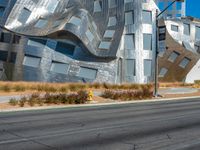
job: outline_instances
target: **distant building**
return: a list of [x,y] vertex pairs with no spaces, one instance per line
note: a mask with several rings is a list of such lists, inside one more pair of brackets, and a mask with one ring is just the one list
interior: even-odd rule
[[[185,17],[186,13],[186,4],[187,0],[183,1],[185,2],[175,2],[172,6],[167,9],[162,16],[166,19],[173,18],[178,18]],[[174,1],[175,0],[155,0],[157,4],[158,7],[162,10],[167,7],[170,3]]]
[[[0,42],[0,80],[12,80],[16,81],[20,80],[31,81],[54,82],[95,82],[118,83],[148,83],[153,81],[155,61],[154,63],[156,39],[155,34],[156,28],[155,24],[157,7],[154,0],[93,0],[95,1],[87,0],[22,0],[10,0],[6,1],[0,1],[0,10],[1,24],[13,33],[3,30],[1,31]],[[199,54],[195,50],[193,43],[191,51],[187,44],[177,44],[183,41],[187,43],[191,44],[187,35],[186,39],[177,39],[183,35],[183,25],[179,25],[185,20],[174,20],[171,18],[165,21],[169,32],[167,35],[167,50],[164,54],[160,54],[160,59],[159,76],[161,81],[184,81],[184,80],[199,58]],[[183,64],[187,66],[182,68],[180,78],[176,72],[169,71],[175,69],[172,65],[169,68],[168,55],[172,53],[173,45],[178,45],[179,48],[175,51],[180,52],[179,63],[184,60]],[[193,34],[198,31],[191,30],[191,36],[194,42],[198,46],[197,39]],[[179,13],[184,17],[184,11],[176,11]],[[23,36],[18,36],[12,33],[29,36],[27,37]],[[188,21],[194,26],[199,24]],[[169,25],[171,21],[175,24],[173,26]],[[184,57],[188,58],[186,61]],[[178,29],[177,31],[172,31]]]

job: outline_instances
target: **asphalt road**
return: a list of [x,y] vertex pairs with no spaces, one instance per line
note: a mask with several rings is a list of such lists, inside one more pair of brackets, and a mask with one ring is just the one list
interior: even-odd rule
[[190,100],[186,100],[161,102],[130,104],[103,106],[72,108],[35,111],[30,111],[6,113],[0,113],[0,150],[200,150],[200,100],[196,99],[192,99]]

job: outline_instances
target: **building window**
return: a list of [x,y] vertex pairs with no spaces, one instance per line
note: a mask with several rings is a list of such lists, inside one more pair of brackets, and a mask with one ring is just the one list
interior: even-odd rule
[[184,34],[186,35],[190,35],[190,24],[184,24],[186,23],[183,24],[184,28]]
[[179,30],[178,26],[174,25],[171,25],[171,30],[176,32],[180,31]]
[[143,34],[143,49],[146,50],[152,50],[152,34]]
[[191,60],[189,58],[185,57],[181,62],[179,65],[181,68],[186,68],[188,64],[189,64]]
[[33,2],[37,4],[39,0],[32,0]]
[[144,60],[144,76],[151,76],[152,73],[151,69],[152,71],[152,60]]
[[125,0],[125,3],[129,3],[134,1],[133,0]]
[[109,8],[112,8],[116,7],[116,0],[109,0]]
[[111,17],[110,18],[109,16],[108,27],[112,26],[116,26],[117,22],[117,20],[115,16]]
[[7,61],[8,53],[7,51],[0,51],[0,59],[1,61],[5,61],[6,62]]
[[18,18],[19,19],[17,20],[23,24],[25,24],[29,17],[30,17],[31,13],[31,11],[29,9],[25,8],[23,8]]
[[159,77],[164,77],[168,71],[169,70],[165,68],[161,68],[159,75]]
[[170,56],[169,55],[168,61],[173,62],[171,63],[175,62],[177,58],[180,54],[177,52],[173,51]]
[[59,42],[58,42],[56,46],[56,50],[55,48],[56,51],[68,56],[73,56],[75,48],[75,46],[67,43]]
[[101,12],[102,10],[102,1],[100,0],[95,0],[94,3],[94,12]]
[[134,15],[133,11],[128,11],[130,12],[125,12],[125,25],[135,24],[134,23]]
[[126,62],[126,75],[129,76],[135,76],[135,60],[133,59],[127,59]]
[[87,29],[86,34],[86,35],[90,42],[92,42],[94,38],[94,36],[89,29],[88,31]]
[[44,19],[39,19],[35,25],[35,27],[39,28],[43,28],[47,25],[48,21]]
[[25,56],[24,58],[23,65],[32,67],[37,68],[39,67],[41,60],[41,58],[32,56]]
[[5,9],[5,7],[0,6],[0,17],[2,17],[4,13]]
[[196,39],[200,39],[200,27],[196,26],[195,29],[196,30],[195,35]]
[[57,0],[53,0],[49,1],[49,2],[47,6],[47,10],[52,13],[54,13],[54,12],[58,5],[59,1]]
[[3,32],[2,31],[1,35],[0,39],[1,37],[0,42],[10,43],[11,41],[12,35],[9,33]]
[[152,24],[152,12],[150,11],[143,10],[142,15],[143,23],[148,24]]
[[82,78],[94,80],[95,78],[96,80],[97,72],[99,70],[90,68],[84,67],[80,67],[80,72],[79,70],[78,76]]
[[27,45],[38,47],[44,47],[46,45],[47,41],[48,40],[40,39],[31,38],[28,40],[28,44]]
[[19,44],[20,42],[21,37],[17,35],[14,35],[13,38],[13,44]]
[[115,31],[113,30],[106,30],[104,34],[104,38],[113,38],[113,37],[115,33]]
[[73,16],[72,17],[69,22],[69,23],[73,24],[77,26],[80,26],[81,24],[81,19],[77,17]]
[[108,50],[110,47],[111,43],[112,42],[102,41],[99,46],[99,49],[104,49]]
[[67,73],[69,66],[69,65],[64,63],[56,62],[53,61],[51,65],[51,69],[49,69],[53,72],[63,74],[67,74]]
[[124,47],[126,50],[133,50],[135,47],[135,39],[134,34],[127,34],[126,36],[125,34]]

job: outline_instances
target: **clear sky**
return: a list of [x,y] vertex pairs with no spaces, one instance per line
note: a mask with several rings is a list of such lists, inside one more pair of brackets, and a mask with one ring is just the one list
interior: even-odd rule
[[197,18],[199,18],[200,20],[200,0],[187,0],[187,4],[186,13],[187,16],[191,16]]

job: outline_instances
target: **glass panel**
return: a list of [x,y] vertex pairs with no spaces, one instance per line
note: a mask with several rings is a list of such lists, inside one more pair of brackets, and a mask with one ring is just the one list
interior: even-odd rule
[[109,8],[112,8],[116,7],[116,0],[109,0]]
[[159,75],[159,77],[164,77],[168,71],[169,70],[165,68],[161,68]]
[[143,23],[150,24],[152,24],[152,15],[151,11],[143,11],[142,13],[143,19]]
[[175,62],[175,61],[180,54],[174,51],[175,52],[172,52],[168,59],[170,62]]
[[181,62],[179,65],[181,68],[186,68],[186,67],[190,62],[191,60],[190,59],[185,57]]
[[186,35],[190,35],[190,24],[183,24],[184,26],[184,34]]
[[81,23],[81,19],[77,17],[73,16],[70,20],[69,23],[71,23],[77,26],[79,26]]
[[125,25],[135,24],[134,23],[134,16],[133,11],[128,11],[130,12],[125,12]]
[[72,56],[73,56],[74,52],[75,46],[67,43],[59,42],[58,42],[55,50],[58,52],[59,52],[65,55]]
[[10,43],[11,41],[11,37],[12,37],[10,33],[8,33],[2,32],[1,35],[1,39],[0,40],[1,42]]
[[2,17],[4,13],[5,9],[5,7],[0,6],[0,17]]
[[92,80],[96,79],[97,73],[97,69],[88,68],[84,67],[81,67],[78,75],[80,77],[88,79],[92,79]]
[[18,21],[22,23],[23,24],[25,24],[29,17],[30,17],[31,13],[31,11],[26,8],[23,8],[23,9],[20,14],[18,18]]
[[8,53],[7,51],[0,51],[0,60],[3,61],[7,61]]
[[97,0],[95,1],[94,2],[94,12],[101,12],[102,10],[102,1],[98,0]]
[[59,1],[57,0],[50,0],[47,6],[47,10],[52,13],[53,13],[58,5]]
[[135,60],[133,59],[127,59],[126,62],[127,63],[126,66],[127,67],[126,70],[126,75],[129,76],[135,76]]
[[178,26],[174,25],[171,25],[171,30],[177,32],[178,32],[179,29]]
[[109,26],[115,26],[117,24],[117,20],[115,16],[113,17],[109,17],[108,27]]
[[56,62],[52,62],[51,69],[49,69],[53,72],[64,74],[68,74],[67,73],[69,66],[70,65],[62,63]]
[[48,22],[48,21],[43,19],[39,19],[37,23],[36,22],[35,27],[40,28],[42,28],[46,26]]
[[128,35],[125,35],[125,39],[124,44],[125,49],[129,50],[133,50],[135,47],[134,34],[130,35],[132,34]]
[[115,31],[113,30],[106,30],[106,32],[104,34],[104,38],[113,38]]
[[200,39],[200,27],[196,26],[196,33],[195,31],[196,35],[195,34],[196,38],[196,39]]
[[38,68],[40,64],[41,58],[29,56],[25,56],[24,58],[23,65],[33,67]]
[[100,43],[99,48],[102,49],[109,49],[111,44],[111,42],[106,42],[104,41]]
[[143,49],[146,50],[152,50],[152,35],[150,34],[143,34]]
[[152,65],[152,61],[150,60],[144,60],[144,76],[151,76],[152,70],[151,72]]
[[87,29],[86,34],[86,35],[90,42],[92,42],[94,38],[94,36],[89,29],[88,31]]
[[133,2],[133,0],[125,0],[125,3]]
[[38,39],[30,38],[28,41],[28,45],[39,47],[42,47],[46,45],[47,41],[47,40],[42,39]]

